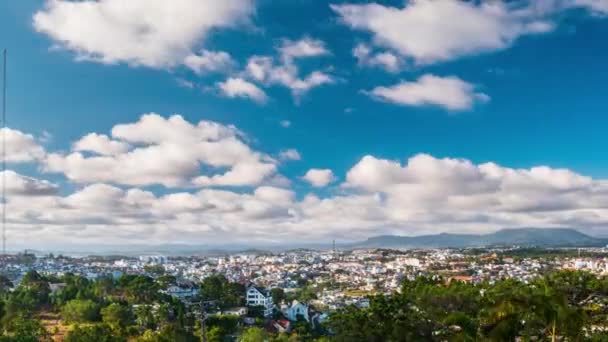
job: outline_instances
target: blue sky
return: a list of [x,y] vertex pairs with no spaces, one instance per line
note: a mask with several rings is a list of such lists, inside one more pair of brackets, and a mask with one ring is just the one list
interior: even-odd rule
[[[67,242],[96,241],[116,244],[144,235],[151,242],[167,241],[223,243],[228,235],[239,239],[278,243],[298,237],[312,242],[349,233],[346,240],[384,233],[418,234],[442,231],[488,231],[505,226],[570,226],[601,235],[608,221],[606,180],[608,167],[606,129],[608,123],[606,95],[607,67],[608,4],[601,0],[550,0],[493,4],[383,1],[373,6],[355,2],[232,0],[223,4],[195,1],[134,1],[131,8],[119,8],[120,0],[74,2],[21,0],[0,3],[0,39],[9,52],[8,127],[33,139],[44,152],[9,165],[17,185],[22,177],[52,186],[44,195],[15,190],[14,204],[36,202],[31,208],[13,209],[10,234],[17,243],[75,232]],[[208,120],[239,131],[230,136],[249,150],[220,165],[203,157],[190,161],[199,164],[199,171],[163,170],[158,173],[184,176],[177,185],[162,181],[157,173],[144,182],[149,168],[125,176],[91,175],[89,162],[100,155],[118,171],[135,165],[119,156],[150,145],[133,137],[141,127],[129,126],[122,135],[113,135],[113,126],[138,122],[144,113],[157,113],[159,122],[179,113],[189,125]],[[159,212],[130,211],[114,221],[87,216],[86,210],[111,213],[113,208],[86,207],[67,201],[93,187],[100,191],[91,198],[110,196],[113,201],[124,201],[129,191],[151,192]],[[247,202],[259,188],[277,190],[286,201],[255,203],[261,212],[247,213],[247,203],[227,211],[207,210],[217,190]],[[213,177],[253,159],[261,174],[248,180],[193,183],[197,176]],[[75,143],[91,132],[130,146],[108,155],[88,147],[78,150]],[[196,197],[197,208],[168,210],[162,200],[178,193]],[[256,56],[266,58],[264,77],[254,75],[248,67]],[[150,151],[145,163],[166,168],[166,154]],[[408,157],[429,156],[428,166],[408,171]],[[67,161],[76,152],[86,159],[81,166]],[[490,194],[468,189],[487,186],[488,181],[496,187]],[[62,205],[84,213],[64,218]],[[295,149],[300,158],[281,158],[281,151]],[[179,147],[192,153],[197,147],[179,139]],[[320,76],[320,85],[305,84],[309,75]],[[487,162],[501,168],[500,177],[486,169]],[[230,154],[230,148],[218,143],[218,155]],[[353,219],[341,220],[324,211],[338,216],[353,212]],[[515,183],[535,190],[533,199]],[[188,56],[199,63],[198,70],[186,62]],[[478,204],[452,205],[464,198]],[[362,165],[365,155],[377,163]],[[512,203],[521,197],[535,203]],[[170,6],[173,16],[158,8]],[[65,239],[52,239],[51,244],[66,243]],[[396,175],[383,166],[398,167]],[[179,16],[199,12],[190,19]],[[422,20],[426,12],[435,20]],[[498,203],[489,209],[485,201]],[[120,232],[108,239],[110,231]],[[214,55],[215,61],[202,59]]]

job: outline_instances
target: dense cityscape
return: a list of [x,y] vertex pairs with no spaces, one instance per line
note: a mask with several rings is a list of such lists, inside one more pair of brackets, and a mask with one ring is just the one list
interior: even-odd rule
[[[204,325],[205,341],[398,341],[435,340],[440,341],[553,339],[604,340],[608,337],[608,282],[608,250],[604,248],[547,248],[491,248],[398,250],[378,249],[316,251],[304,249],[275,253],[255,251],[212,256],[170,257],[159,255],[147,255],[136,257],[110,256],[70,257],[58,255],[35,255],[26,252],[3,258],[2,297],[4,340],[32,341],[43,340],[68,341],[199,341]],[[552,306],[542,308],[546,325],[534,321],[540,319],[528,304],[517,311],[526,291],[538,288],[541,283],[555,288],[542,292]],[[383,327],[375,326],[384,320],[377,314],[390,316]],[[483,302],[496,290],[491,303]],[[392,305],[400,306],[399,314],[393,311]],[[537,300],[532,293],[528,293],[532,302]]]

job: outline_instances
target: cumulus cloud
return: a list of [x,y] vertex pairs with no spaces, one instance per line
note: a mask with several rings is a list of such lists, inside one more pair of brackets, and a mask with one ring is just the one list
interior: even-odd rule
[[245,80],[241,78],[228,78],[226,81],[218,83],[218,87],[222,94],[228,97],[233,98],[239,97],[244,98],[248,98],[258,103],[263,103],[267,102],[268,98],[265,92],[254,84]]
[[284,149],[286,150],[282,150],[279,154],[279,158],[283,160],[299,160],[301,159],[301,155],[300,154],[297,150],[293,149]]
[[6,161],[10,163],[30,162],[41,159],[45,156],[45,150],[36,140],[33,135],[24,133],[20,131],[9,128],[0,128],[0,136],[4,136],[6,140]]
[[192,54],[185,57],[184,61],[184,65],[190,69],[198,75],[213,72],[224,72],[228,71],[236,65],[236,63],[228,53],[221,51],[217,52],[213,51],[203,50],[198,54]]
[[253,56],[248,61],[246,68],[246,72],[248,77],[267,86],[274,85],[281,85],[290,89],[294,97],[298,98],[305,94],[313,88],[323,85],[335,83],[334,77],[322,71],[317,70],[312,72],[303,78],[299,76],[299,69],[294,63],[290,62],[282,64],[276,64],[272,58],[267,56]]
[[395,161],[366,156],[347,173],[344,187],[366,192],[384,194],[388,206],[395,204],[394,215],[407,218],[435,208],[443,208],[453,214],[463,215],[463,213],[493,215],[496,221],[512,219],[524,214],[551,212],[557,210],[600,209],[606,206],[607,184],[565,169],[554,169],[544,166],[534,167],[530,169],[514,169],[502,167],[494,163],[474,164],[468,160],[448,158],[439,159],[426,154],[419,154],[409,159],[405,165]]
[[322,187],[326,186],[330,183],[335,180],[334,174],[333,174],[332,170],[328,169],[310,169],[302,178],[308,182],[315,187]]
[[250,161],[241,161],[237,163],[228,171],[222,174],[218,174],[211,176],[204,175],[199,176],[192,180],[192,184],[199,186],[252,186],[260,183],[270,175],[274,174],[276,170],[276,166],[274,163],[262,162],[258,160],[252,160]]
[[[197,124],[192,124],[179,115],[175,115],[165,118],[157,114],[144,114],[136,123],[114,125],[111,134],[113,140],[103,135],[87,135],[75,144],[76,151],[68,154],[58,153],[50,153],[44,161],[44,170],[48,172],[62,173],[70,180],[79,183],[105,182],[137,186],[159,184],[169,187],[194,185],[203,186],[212,186],[217,185],[232,186],[256,185],[276,172],[276,162],[266,155],[251,149],[241,138],[242,134],[235,127],[223,125],[212,121],[201,121]],[[90,156],[82,154],[81,150],[93,151],[97,153]],[[199,175],[202,167],[206,168],[207,174]]]
[[353,50],[353,54],[356,58],[359,66],[374,67],[378,67],[383,69],[388,72],[395,73],[399,71],[402,67],[402,62],[400,57],[390,52],[386,52],[374,53],[370,47],[365,44],[358,44]]
[[429,74],[422,76],[413,82],[403,81],[395,85],[388,87],[377,87],[367,93],[377,99],[401,105],[414,106],[422,106],[433,105],[442,107],[448,110],[459,111],[471,109],[475,103],[489,101],[489,96],[484,93],[475,91],[475,86],[462,80],[457,77],[441,77]]
[[[371,33],[375,45],[389,48],[417,64],[422,65],[452,60],[459,57],[504,49],[512,45],[519,37],[547,32],[553,30],[553,24],[526,8],[502,2],[435,1],[422,0],[408,2],[401,8],[376,4],[351,4],[331,5],[332,10],[336,12],[344,23],[353,29]],[[458,20],[445,20],[445,18],[458,18]]]
[[315,57],[318,56],[326,55],[330,53],[326,48],[324,42],[320,40],[309,38],[311,37],[305,37],[301,39],[296,41],[287,39],[283,40],[282,44],[277,48],[283,60],[290,61],[297,58]]
[[50,37],[58,46],[75,52],[77,59],[94,61],[106,64],[125,63],[156,68],[164,68],[184,64],[196,70],[203,70],[201,61],[207,57],[194,55],[193,50],[201,45],[211,30],[232,27],[247,21],[255,9],[252,0],[199,1],[195,0],[131,0],[127,2],[120,0],[79,1],[61,0],[48,0],[44,8],[35,13],[33,17],[33,25],[37,31]]
[[[608,225],[608,180],[594,178],[569,170],[542,165],[518,169],[491,162],[477,163],[462,158],[440,158],[427,154],[416,154],[405,160],[392,160],[370,155],[363,157],[346,172],[339,187],[321,195],[306,193],[314,188],[325,187],[339,178],[330,169],[311,169],[301,178],[311,185],[296,195],[288,179],[278,173],[279,160],[294,159],[298,151],[286,149],[275,159],[250,147],[246,136],[235,127],[204,120],[194,124],[178,115],[163,117],[157,114],[146,114],[134,122],[115,125],[109,134],[91,133],[76,141],[71,152],[45,152],[30,135],[20,132],[14,134],[29,153],[12,153],[21,156],[13,160],[37,161],[45,172],[56,172],[65,175],[68,186],[59,191],[59,183],[10,171],[1,176],[6,177],[7,225],[11,241],[30,244],[32,233],[47,244],[80,243],[124,243],[136,238],[150,243],[175,242],[220,244],[231,243],[287,243],[297,236],[299,241],[320,241],[332,238],[362,239],[379,234],[417,234],[446,232],[486,232],[506,227],[572,227],[588,232],[597,232]],[[163,184],[167,189],[156,191],[148,185]]]
[[[426,154],[417,154],[404,161],[365,156],[348,171],[339,192],[321,197],[311,194],[300,198],[289,188],[263,185],[243,190],[211,189],[169,190],[160,194],[137,188],[125,188],[99,183],[89,184],[66,196],[53,193],[55,186],[44,182],[13,175],[18,181],[10,181],[14,190],[9,193],[7,205],[8,225],[12,241],[27,241],[33,231],[47,242],[84,242],[125,243],[136,237],[152,243],[169,241],[195,243],[287,243],[297,236],[299,241],[319,241],[336,238],[356,240],[379,234],[416,234],[446,232],[485,232],[505,227],[574,227],[587,232],[608,225],[608,180],[596,179],[565,169],[538,166],[527,169],[515,169],[489,162],[477,164],[465,159],[436,157]],[[314,173],[319,186],[334,178],[330,170],[318,170]],[[199,131],[193,127],[183,126],[207,137],[228,134],[223,129]],[[135,132],[128,140],[145,140],[141,132]],[[150,139],[166,139],[149,135]]]
[[[129,241],[136,237],[141,240],[154,241],[180,240],[192,242],[194,237],[198,241],[203,237],[217,243],[233,234],[238,240],[250,231],[249,223],[271,225],[278,220],[288,220],[294,215],[290,211],[294,203],[295,195],[292,191],[270,186],[262,186],[249,193],[240,193],[223,190],[205,189],[194,193],[186,192],[175,192],[160,196],[148,191],[134,188],[125,190],[108,184],[91,184],[67,196],[41,196],[25,198],[18,196],[10,197],[7,206],[9,229],[12,241],[25,240],[35,229],[37,236],[46,238],[45,243],[90,243],[101,238],[103,243],[122,242]],[[260,230],[260,239],[264,237],[264,232]]]
[[9,196],[13,195],[18,196],[41,196],[52,195],[56,193],[58,189],[58,186],[48,181],[22,175],[11,170],[0,172],[0,177],[5,177],[6,183],[6,194]]
[[298,41],[286,40],[277,48],[280,57],[278,62],[276,59],[270,56],[252,56],[248,60],[244,73],[251,80],[262,83],[264,86],[279,85],[286,87],[291,90],[293,96],[298,99],[312,89],[324,85],[332,84],[336,82],[335,77],[324,71],[320,70],[315,70],[303,77],[299,75],[300,71],[296,61],[297,59],[323,56],[331,53],[325,48],[325,44],[321,41],[305,37]]
[[95,153],[103,155],[114,155],[124,153],[129,150],[129,144],[123,142],[110,139],[107,135],[94,133],[91,133],[86,135],[74,143],[72,149],[75,151],[86,151]]

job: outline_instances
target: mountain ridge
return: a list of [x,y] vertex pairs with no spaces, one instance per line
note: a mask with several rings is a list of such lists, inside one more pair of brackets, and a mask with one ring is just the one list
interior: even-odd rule
[[603,246],[608,244],[608,239],[593,237],[571,228],[504,228],[495,232],[486,234],[459,234],[442,232],[438,234],[413,236],[383,235],[371,237],[366,240],[352,244],[350,248],[361,248],[365,247],[376,248],[449,248],[504,246],[516,246],[559,247],[588,247]]

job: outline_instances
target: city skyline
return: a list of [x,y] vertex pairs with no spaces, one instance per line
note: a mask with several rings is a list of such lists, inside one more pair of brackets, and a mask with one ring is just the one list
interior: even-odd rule
[[259,245],[353,241],[384,234],[489,233],[505,227],[569,227],[594,236],[607,236],[608,217],[607,103],[605,97],[608,20],[607,1],[555,0],[478,3],[450,1],[319,2],[306,0],[282,3],[260,0],[194,1],[118,1],[25,1],[0,3],[0,39],[8,50],[7,209],[8,250],[74,245],[153,244]]

